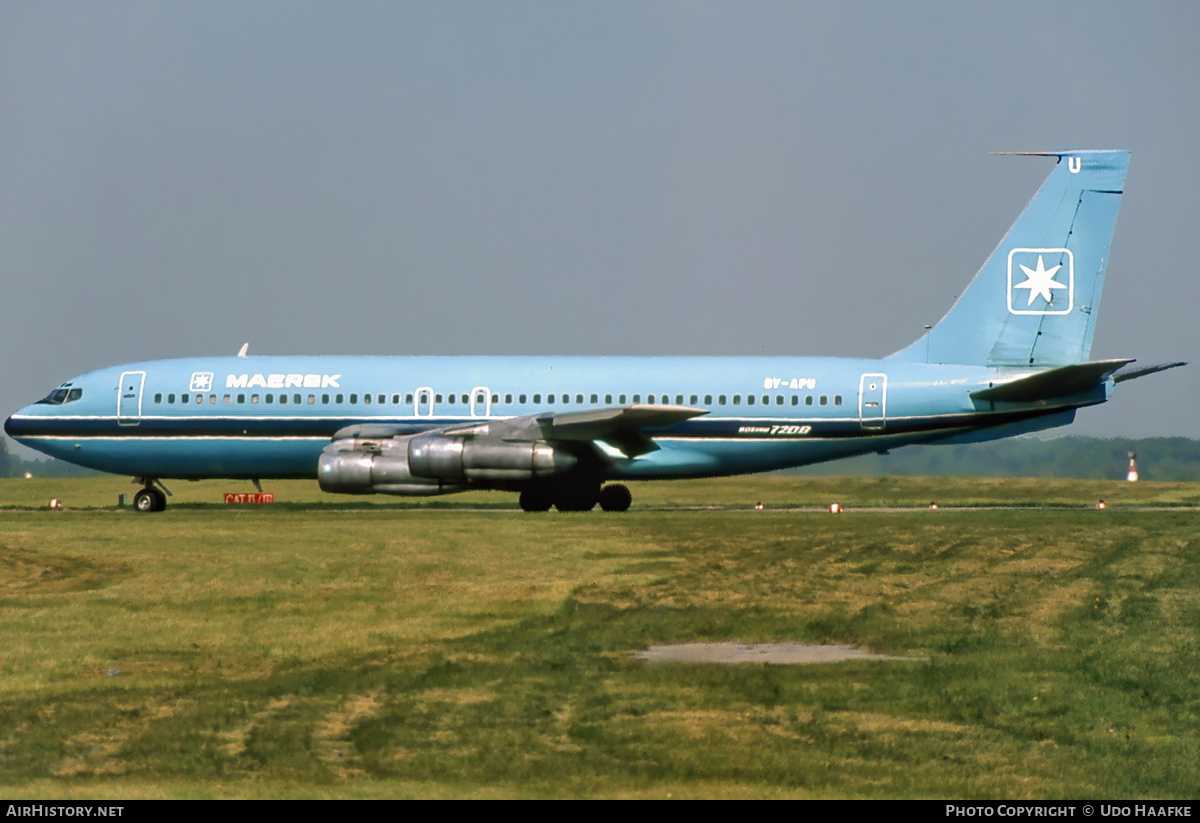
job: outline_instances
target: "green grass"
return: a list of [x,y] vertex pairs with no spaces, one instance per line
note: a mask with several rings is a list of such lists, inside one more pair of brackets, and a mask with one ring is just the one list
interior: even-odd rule
[[[836,501],[847,507],[926,507],[933,500],[944,506],[997,507],[1091,507],[1100,498],[1110,506],[1200,506],[1200,482],[1129,482],[1114,480],[1069,480],[1034,478],[998,479],[923,477],[818,477],[780,475],[663,482],[630,482],[635,509],[690,507],[748,509],[758,502],[773,508],[823,508]],[[313,480],[267,481],[263,489],[276,494],[276,507],[411,510],[476,508],[517,510],[517,495],[504,492],[473,492],[428,498],[335,495],[322,492]],[[118,495],[125,494],[129,502],[139,487],[123,477],[108,476],[93,478],[44,478],[0,480],[0,509],[45,509],[50,499],[61,499],[69,510],[117,509]],[[167,507],[223,507],[223,493],[255,491],[248,481],[166,481],[173,495]]]
[[[218,492],[247,484],[177,484],[173,505],[160,516],[115,509],[115,494],[134,488],[108,479],[0,481],[0,790],[11,797],[983,797],[1191,798],[1200,790],[1200,512],[1120,510],[1122,505],[1194,506],[1200,491],[1195,484],[774,477],[637,485],[634,510],[625,515],[526,514],[481,506],[512,507],[512,496],[481,493],[412,508],[383,498],[330,499],[307,484],[269,484],[285,501],[270,507],[224,507]],[[652,644],[727,640],[847,643],[913,660],[848,662],[814,666],[641,664],[629,655]],[[927,504],[935,498],[942,509],[855,514],[854,506]],[[1053,509],[953,511],[953,505],[1012,506],[1042,501]],[[835,498],[851,509],[843,516],[781,508],[823,505]],[[67,502],[62,514],[39,508],[55,495]],[[1115,508],[1091,510],[1097,496]]]

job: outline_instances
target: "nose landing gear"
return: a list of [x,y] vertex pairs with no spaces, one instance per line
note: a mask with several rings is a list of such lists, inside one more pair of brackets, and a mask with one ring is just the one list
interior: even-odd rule
[[133,500],[133,506],[136,511],[144,513],[164,511],[166,506],[166,495],[155,478],[135,478],[134,482],[144,483],[144,488],[135,494]]

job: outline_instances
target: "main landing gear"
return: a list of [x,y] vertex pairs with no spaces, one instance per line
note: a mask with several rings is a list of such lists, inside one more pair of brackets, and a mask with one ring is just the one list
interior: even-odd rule
[[604,511],[623,512],[629,509],[632,501],[632,495],[626,486],[619,484],[610,484],[602,488],[598,485],[532,486],[520,492],[519,504],[522,510],[528,512],[547,512],[552,506],[563,512],[579,512],[592,510],[598,502]]
[[166,495],[162,489],[155,485],[158,481],[153,478],[135,478],[135,482],[141,482],[145,484],[143,489],[135,494],[133,500],[133,506],[136,511],[144,513],[164,511],[166,506]]

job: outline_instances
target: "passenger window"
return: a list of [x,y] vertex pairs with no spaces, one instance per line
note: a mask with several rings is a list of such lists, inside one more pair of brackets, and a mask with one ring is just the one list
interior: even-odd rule
[[377,404],[382,405],[386,403],[386,395],[381,393],[377,397]]
[[633,394],[632,399],[632,403],[636,404],[640,403],[640,394]]
[[391,401],[393,405],[399,405],[401,402],[401,394],[393,394],[392,397],[392,401]]
[[[675,404],[678,405],[682,406],[683,404],[683,395],[677,395],[676,397]],[[694,404],[694,400],[693,398],[693,402]]]
[[809,406],[813,405],[813,396],[808,394],[805,398],[805,405]]
[[837,405],[842,405],[842,396],[840,395],[835,395],[834,398],[834,404]]
[[259,395],[255,394],[251,396],[251,404],[258,404],[259,402]]
[[286,394],[281,393],[279,396],[279,404],[287,404],[288,399]]
[[784,399],[783,395],[777,395],[776,398],[776,405],[778,405],[782,406],[784,403]]
[[792,395],[791,398],[791,405],[793,406],[797,406],[799,401],[799,397],[796,395]]
[[342,394],[337,394],[335,400],[336,404],[343,404],[344,402],[344,395]]
[[762,404],[765,405],[769,405],[770,403],[770,399],[769,395],[764,394],[763,396],[762,394]]
[[619,403],[622,405],[626,404],[626,395],[624,394],[620,394],[619,397]]
[[[755,405],[755,395],[747,395],[747,405]],[[735,398],[735,404],[737,401],[735,396]]]
[[520,394],[518,400],[519,404],[523,405],[527,404],[527,395],[523,394]]
[[203,395],[199,394],[198,394],[196,395],[195,396],[195,400],[196,404],[200,404],[202,403],[204,399]]
[[443,396],[439,393],[435,395],[435,403],[442,403],[443,401]]
[[505,404],[507,404],[511,405],[513,402],[513,395],[511,394],[507,394],[506,392],[505,399]]
[[493,394],[491,398],[491,402],[494,404],[498,404],[499,402],[499,395],[497,394]]
[[236,400],[237,404],[243,404],[246,402],[245,399],[246,396],[243,394],[238,394]]
[[465,394],[461,394],[461,401],[463,405],[469,405],[469,395]]
[[217,397],[215,394],[211,394],[210,396],[209,394],[209,399],[210,405],[215,405],[217,402]]
[[704,405],[712,405],[713,401],[713,396],[710,394],[704,396]]
[[823,406],[828,404],[828,395],[821,395],[819,398],[819,404]]
[[[363,404],[370,404],[372,400],[372,396],[368,393],[363,395]],[[353,401],[353,394],[352,396],[352,403]],[[281,397],[282,399],[282,394]]]
[[733,405],[741,405],[741,398],[740,394],[735,394],[733,397]]
[[162,402],[163,395],[160,393],[156,393],[154,396],[154,401],[157,405],[158,404]]
[[232,403],[232,395],[227,394],[223,396],[223,403],[228,404]]
[[690,400],[690,406],[698,406],[698,395],[691,395]]
[[274,396],[271,392],[265,395],[264,400],[265,404],[273,404],[274,400]]
[[718,398],[718,404],[724,406],[722,405],[726,405],[726,396],[721,394]]
[[[575,400],[576,404],[584,404],[584,394],[577,394]],[[592,398],[592,402],[595,402],[595,397],[593,394]]]
[[351,393],[349,396],[349,400],[350,404],[357,404],[358,395],[355,393]]
[[647,404],[652,405],[655,403],[655,394],[648,394],[646,399]]
[[413,395],[410,393],[405,395],[405,404],[410,406],[413,402]]
[[597,394],[591,394],[590,397],[590,403],[595,404],[599,402]]
[[330,403],[330,395],[326,394],[322,394],[322,404],[327,405]]
[[190,394],[181,394],[181,404],[185,405],[190,403]]
[[533,396],[533,404],[541,404],[541,394],[536,392]]
[[549,394],[547,397],[547,404],[551,404],[555,403],[555,394]]
[[314,405],[316,402],[316,396],[311,394],[307,396],[307,401],[309,405]]
[[174,404],[176,399],[175,395],[173,393],[169,394],[168,393],[168,398],[167,400],[168,404]]

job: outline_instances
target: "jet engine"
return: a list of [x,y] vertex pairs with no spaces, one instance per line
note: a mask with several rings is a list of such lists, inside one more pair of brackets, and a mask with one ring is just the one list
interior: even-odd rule
[[539,441],[524,441],[510,442],[492,438],[456,437],[435,433],[412,436],[407,452],[410,469],[414,476],[449,481],[519,481],[549,476],[563,472],[575,465],[577,459],[573,454]]
[[438,432],[382,439],[353,437],[336,440],[324,449],[319,461],[318,476],[320,487],[327,492],[358,494],[378,493],[421,496],[445,494],[464,490],[471,483],[486,484],[528,480],[550,476],[570,469],[578,460],[573,454],[539,441],[508,442],[494,438],[477,438],[446,435]]

